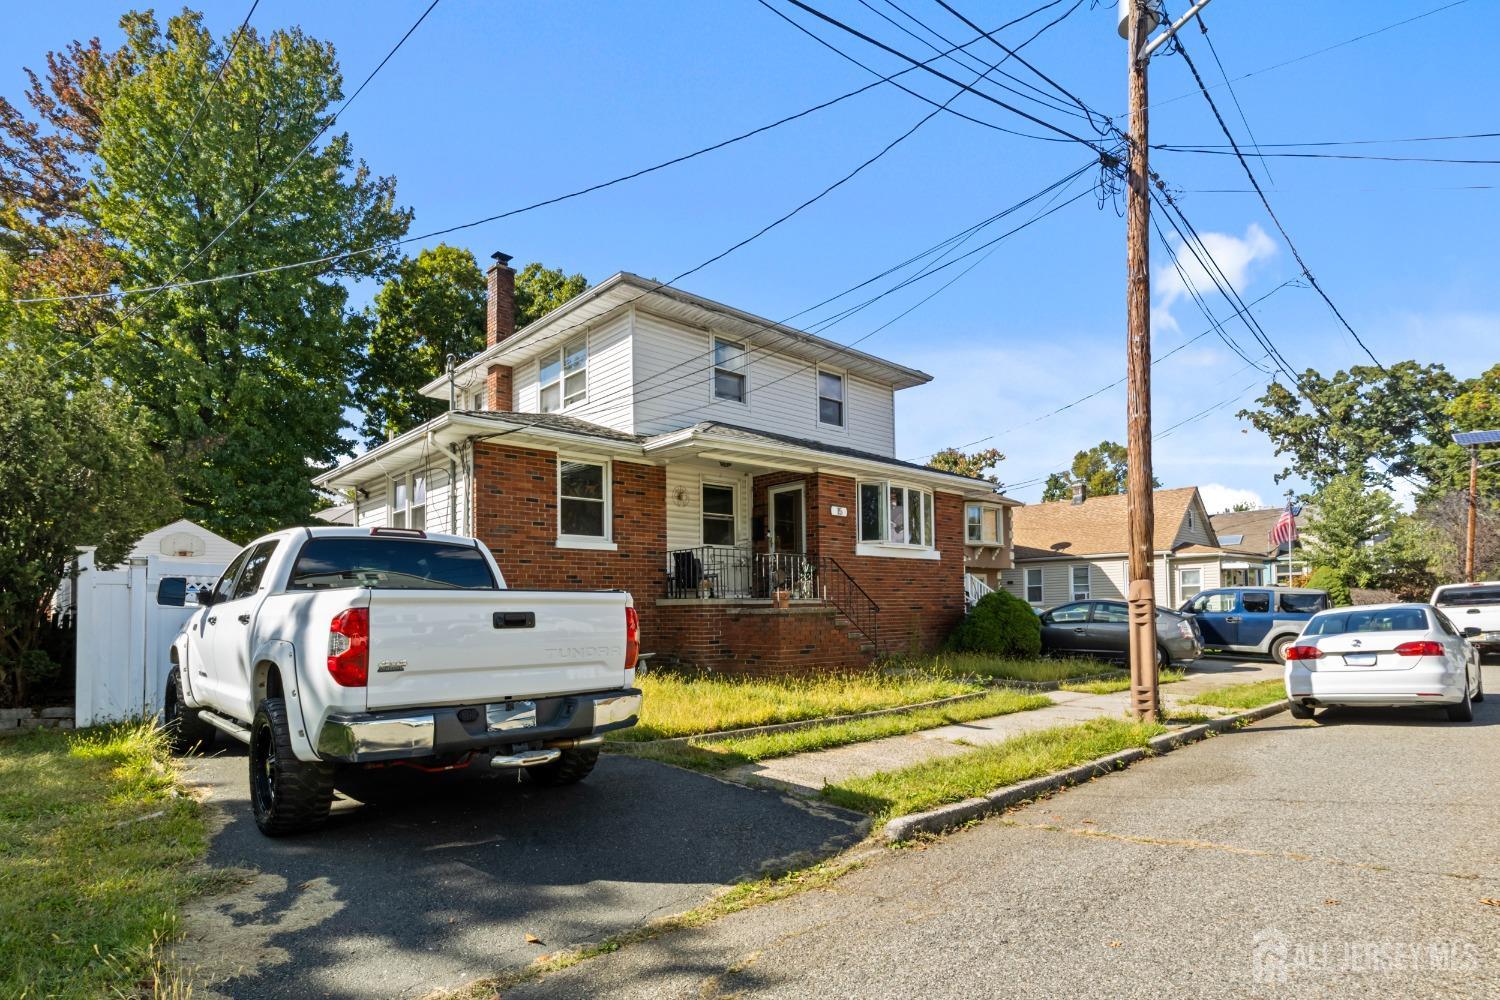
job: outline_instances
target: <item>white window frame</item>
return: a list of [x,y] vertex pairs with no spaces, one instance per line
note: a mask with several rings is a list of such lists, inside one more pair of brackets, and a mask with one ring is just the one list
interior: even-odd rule
[[[1092,565],[1086,563],[1071,566],[1069,576],[1071,598],[1070,603],[1091,600]],[[1084,582],[1081,590],[1078,581],[1078,574],[1081,569],[1083,573]]]
[[[1041,605],[1045,603],[1044,576],[1044,569],[1040,567],[1026,567],[1023,571],[1023,586],[1027,603],[1034,605]],[[1036,593],[1035,599],[1031,595],[1034,586]],[[1035,583],[1031,582],[1035,573]]]
[[[610,460],[584,455],[568,455],[560,453],[556,455],[555,483],[557,548],[616,550],[617,546],[612,539],[612,464]],[[562,491],[562,473],[564,465],[571,463],[601,467],[603,480],[603,513],[602,524],[603,536],[565,534],[562,529],[564,495]],[[571,498],[583,502],[600,502],[591,498]]]
[[[840,370],[819,367],[816,369],[814,385],[815,393],[815,420],[819,426],[848,430],[848,381],[847,374]],[[837,423],[824,420],[822,413],[822,403],[825,398],[838,403],[840,419]],[[822,388],[822,379],[826,375],[839,380],[839,395],[837,399],[830,396],[825,397]]]
[[[390,477],[388,485],[386,522],[388,527],[426,529],[427,496],[429,488],[429,474],[423,470]],[[421,524],[415,524],[414,512],[420,516]],[[420,503],[415,502],[419,489],[422,499]]]
[[[700,482],[699,498],[700,502],[699,511],[700,544],[704,546],[721,547],[732,547],[738,544],[739,534],[739,494],[737,483],[706,479]],[[708,513],[703,500],[704,491],[709,488],[727,489],[731,496],[731,512],[727,515]],[[710,518],[729,521],[731,529],[729,543],[708,543],[704,530],[705,521]]]
[[[588,334],[584,334],[565,343],[557,349],[537,358],[537,410],[541,413],[564,412],[573,407],[586,405],[588,401],[588,373],[590,350]],[[581,345],[583,361],[581,366],[572,371],[566,369],[567,358]],[[547,409],[545,401],[546,390],[557,386],[558,406],[553,409]],[[576,376],[582,376],[584,388],[571,394],[567,392],[567,381]],[[551,362],[557,365],[556,377],[544,381],[543,369]]]
[[[894,480],[858,480],[855,485],[856,555],[879,555],[910,558],[939,559],[940,555],[935,538],[935,495],[931,490]],[[890,537],[890,503],[893,490],[903,491],[903,516],[910,525],[912,501],[915,497],[924,541],[917,543],[906,541],[892,541]],[[878,487],[880,491],[879,538],[871,539],[863,537],[863,516],[862,499],[863,489],[868,486]]]
[[967,504],[965,508],[965,528],[967,541],[974,544],[983,543],[983,527],[986,510],[981,504]]
[[[710,401],[716,403],[728,403],[745,406],[749,404],[749,391],[746,358],[749,348],[745,342],[712,334],[710,341],[710,355],[713,363],[710,368],[709,389]],[[720,395],[718,391],[718,375],[720,371],[737,376],[740,380],[741,398],[737,399],[731,396]],[[734,348],[740,352],[738,356],[725,364],[719,364],[718,350],[721,343]]]
[[[1203,572],[1202,567],[1181,567],[1177,569],[1178,602],[1185,601],[1193,598],[1204,591],[1203,582]],[[1193,585],[1191,593],[1187,592],[1188,585],[1185,580],[1187,574],[1194,574],[1198,581]]]

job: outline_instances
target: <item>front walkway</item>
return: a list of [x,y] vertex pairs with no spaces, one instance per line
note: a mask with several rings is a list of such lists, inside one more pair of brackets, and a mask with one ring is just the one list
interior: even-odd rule
[[[818,792],[824,785],[966,752],[974,746],[998,743],[1019,734],[1104,716],[1119,717],[1129,711],[1128,691],[1099,695],[1065,691],[1048,692],[1052,706],[957,724],[884,739],[763,761],[730,770],[726,776],[739,781],[770,783],[797,792]],[[1189,698],[1225,686],[1282,677],[1282,667],[1274,662],[1207,659],[1191,665],[1186,680],[1162,686],[1164,708],[1169,716],[1176,709],[1216,714],[1213,708],[1181,705]]]

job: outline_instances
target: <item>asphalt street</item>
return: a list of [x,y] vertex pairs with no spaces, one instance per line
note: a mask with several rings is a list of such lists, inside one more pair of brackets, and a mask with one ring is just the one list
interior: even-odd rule
[[334,998],[342,1000],[420,996],[530,961],[552,950],[593,941],[660,915],[690,909],[725,884],[765,870],[786,870],[858,842],[867,826],[861,817],[645,761],[606,756],[588,781],[558,790],[503,780],[465,781],[400,802],[367,806],[348,798],[336,802],[330,824],[320,832],[273,841],[258,834],[250,814],[243,750],[221,748],[220,755],[190,761],[187,779],[205,789],[220,824],[207,860],[212,867],[246,869],[242,884],[230,892],[210,895],[190,911],[179,957],[195,974],[194,996],[249,998]]
[[[883,850],[867,865],[823,889],[631,946],[505,992],[506,1000],[750,997],[968,998],[973,997],[1496,997],[1500,987],[1500,696],[1477,707],[1475,723],[1453,725],[1440,710],[1329,711],[1316,722],[1297,722],[1285,714],[1146,762],[921,846]],[[1489,667],[1486,688],[1500,693],[1500,669]]]

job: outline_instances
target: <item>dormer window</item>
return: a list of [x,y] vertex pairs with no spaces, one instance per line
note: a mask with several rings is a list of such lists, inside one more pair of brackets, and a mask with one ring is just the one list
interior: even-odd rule
[[544,356],[539,363],[539,410],[544,413],[556,412],[587,400],[587,374],[588,352],[587,337],[581,337],[567,343],[558,350]]
[[713,341],[713,358],[714,364],[712,393],[715,399],[729,400],[742,403],[746,402],[746,377],[744,373],[744,361],[745,349],[743,344],[715,337]]
[[818,389],[818,410],[820,423],[841,427],[844,426],[844,380],[842,375],[820,370],[817,377]]

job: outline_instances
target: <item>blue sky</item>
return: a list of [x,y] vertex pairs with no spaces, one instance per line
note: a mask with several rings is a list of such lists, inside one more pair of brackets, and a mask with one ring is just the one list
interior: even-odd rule
[[[444,0],[339,122],[373,170],[397,176],[400,201],[416,210],[414,233],[467,221],[618,175],[766,123],[870,82],[872,76],[807,38],[755,1],[501,4]],[[1052,418],[1035,418],[1123,376],[1124,223],[1115,205],[1086,196],[1009,240],[964,278],[859,346],[934,374],[934,383],[898,395],[898,453],[907,459],[985,438],[1008,456],[998,472],[1007,482],[1037,481],[1087,445],[1124,437],[1124,389],[1115,388]],[[1440,361],[1464,377],[1499,361],[1500,186],[1497,166],[1271,159],[1266,185],[1274,207],[1314,273],[1380,360]],[[1444,0],[1306,4],[1287,0],[1217,0],[1205,12],[1217,48],[1234,88],[1257,139],[1272,143],[1500,132],[1492,96],[1500,90],[1500,10],[1492,0],[1470,0],[1415,23],[1278,68],[1268,67],[1442,5]],[[924,117],[931,107],[886,85],[743,143],[605,191],[456,235],[483,260],[496,249],[601,279],[620,269],[669,279],[741,240],[855,167]],[[1017,137],[940,114],[858,176],[787,223],[682,282],[682,287],[779,320],[860,281],[1051,183],[1088,159],[1083,146]],[[1215,508],[1245,493],[1272,504],[1280,497],[1271,443],[1233,415],[1265,380],[1210,335],[1156,366],[1154,418],[1160,430],[1226,399],[1231,402],[1158,441],[1155,470],[1165,485],[1204,485]],[[1158,152],[1153,162],[1247,300],[1267,293],[1299,270],[1231,157]],[[1122,115],[1125,104],[1125,51],[1114,31],[1114,4],[1082,7],[1024,51],[1031,62],[1103,114]],[[294,23],[336,45],[351,91],[426,4],[262,1],[252,22],[263,30]],[[79,2],[11,10],[0,43],[0,91],[15,98],[47,50],[95,33],[113,45],[121,4]],[[1310,289],[1284,288],[1257,307],[1257,317],[1295,368],[1334,369],[1367,360]],[[1152,68],[1152,141],[1204,145],[1223,141],[1181,58],[1159,55]],[[1155,351],[1169,351],[1207,327],[1156,244]],[[897,293],[826,331],[845,343],[868,334],[947,280],[939,278]],[[1500,139],[1340,148],[1339,152],[1500,159]],[[853,0],[822,0],[816,5],[920,59],[933,53]],[[796,11],[782,0],[767,1],[884,74],[903,64]],[[957,41],[974,34],[930,0],[900,0],[901,7]],[[1021,132],[1037,127],[967,94],[950,107]],[[1031,7],[971,1],[953,4],[988,29]],[[209,23],[222,35],[237,26],[249,3],[207,4]],[[902,80],[941,103],[957,88],[916,71]],[[1223,78],[1195,27],[1186,43],[1210,83]],[[1056,123],[1087,131],[1087,122],[1002,95]],[[1226,89],[1213,91],[1240,140],[1247,135]],[[1250,352],[1249,334],[1232,322],[1228,328]],[[1005,34],[1011,45],[1030,34],[1020,25]],[[968,83],[978,72],[945,68]],[[1013,491],[1035,501],[1038,485]]]

